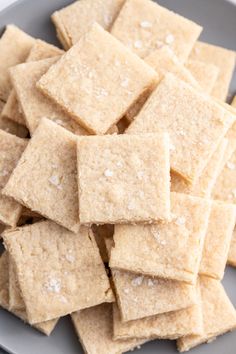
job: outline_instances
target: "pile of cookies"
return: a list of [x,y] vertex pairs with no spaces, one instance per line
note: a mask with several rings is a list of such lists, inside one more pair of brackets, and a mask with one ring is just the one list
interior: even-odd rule
[[236,213],[236,109],[225,103],[235,63],[235,52],[220,47],[197,41],[202,29],[199,25],[149,0],[80,0],[52,14],[52,20],[64,50],[32,37],[13,25],[8,25],[0,40],[0,95],[2,110],[0,121],[0,218],[4,250],[0,259],[0,305],[40,331],[48,335],[53,331],[60,317],[70,314],[84,351],[90,354],[113,354],[125,352],[153,339],[177,339],[178,351],[184,351],[236,328],[236,313],[221,283],[227,262],[236,267],[236,236],[234,232]]

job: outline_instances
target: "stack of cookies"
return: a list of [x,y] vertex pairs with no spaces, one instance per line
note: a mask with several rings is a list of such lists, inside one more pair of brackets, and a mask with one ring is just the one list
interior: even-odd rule
[[225,103],[235,63],[235,52],[220,47],[197,41],[202,29],[199,25],[149,0],[81,0],[51,15],[64,50],[32,37],[13,25],[8,25],[0,41],[0,95],[2,110],[0,121],[0,217],[4,250],[0,259],[0,305],[40,331],[48,335],[53,331],[60,317],[70,314],[84,351],[90,354],[114,354],[126,352],[150,340],[159,339],[176,339],[178,351],[184,351],[236,328],[236,312],[221,283],[227,262],[236,267],[236,236],[234,232],[236,213],[236,109]]

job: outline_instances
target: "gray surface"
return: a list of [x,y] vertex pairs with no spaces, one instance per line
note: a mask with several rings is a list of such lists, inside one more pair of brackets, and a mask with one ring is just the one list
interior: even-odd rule
[[[11,353],[18,354],[76,354],[83,353],[81,349],[69,318],[61,319],[52,335],[48,338],[26,325],[11,315],[0,309],[0,345]],[[236,7],[233,5],[222,0],[159,0],[159,3],[188,17],[196,21],[205,27],[205,29],[201,39],[236,50]],[[53,43],[57,43],[55,36],[53,27],[50,22],[49,15],[55,10],[72,2],[67,0],[21,0],[16,4],[8,8],[0,13],[0,28],[9,23],[15,23],[23,29],[33,35],[49,41]],[[218,339],[210,345],[204,345],[192,350],[192,354],[231,354],[235,353],[236,343],[236,333],[230,333]],[[153,353],[169,354],[176,353],[175,342],[159,341],[155,341],[142,346],[141,350],[134,351],[133,353],[144,354],[155,354]],[[236,269],[228,268],[224,280],[224,284],[233,303],[236,307]],[[231,88],[231,93],[236,92],[236,78],[235,76]]]

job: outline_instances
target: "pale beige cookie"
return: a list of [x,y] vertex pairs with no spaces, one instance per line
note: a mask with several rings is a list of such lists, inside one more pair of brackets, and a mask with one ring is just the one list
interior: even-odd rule
[[76,164],[76,136],[48,119],[42,119],[12,175],[4,189],[4,194],[13,198],[28,208],[52,220],[74,232],[77,232],[79,227]]
[[201,93],[196,90],[189,85],[172,74],[167,74],[151,95],[138,115],[130,125],[126,132],[129,134],[135,134],[152,132],[166,132],[170,134],[171,148],[171,168],[187,180],[193,182],[198,178],[222,139],[230,127],[233,123],[234,119],[227,111],[211,100],[208,96]]
[[221,280],[223,277],[228,255],[233,232],[236,219],[236,206],[232,204],[227,204],[219,202],[213,201],[210,214],[207,231],[205,239],[202,257],[200,265],[199,274],[204,275]]
[[216,181],[222,169],[222,165],[224,162],[225,155],[227,148],[228,143],[228,139],[223,139],[216,150],[213,154],[210,160],[204,169],[201,175],[195,183],[191,185],[178,175],[174,173],[171,174],[171,190],[176,192],[188,194],[204,198],[210,198],[213,189]]
[[187,351],[192,348],[202,343],[209,342],[216,338],[216,337],[225,333],[232,330],[236,329],[236,312],[225,291],[221,283],[217,280],[212,279],[207,277],[200,277],[201,295],[202,308],[203,320],[203,334],[196,336],[192,335],[181,338],[177,341],[178,350],[181,352]]
[[230,203],[236,203],[236,150],[231,157],[226,163],[222,171],[218,177],[215,185],[213,189],[213,198],[216,199],[229,202]]
[[195,283],[200,263],[211,204],[208,200],[177,193],[171,193],[171,203],[172,221],[170,222],[148,225],[115,225],[114,241],[115,246],[112,250],[109,264],[111,268],[121,269],[147,275],[191,283]]
[[203,323],[200,298],[200,289],[198,292],[196,304],[187,308],[176,311],[161,314],[136,320],[126,322],[122,321],[120,313],[117,305],[113,303],[113,323],[114,339],[118,340],[123,339],[140,338],[151,339],[155,338],[162,339],[176,339],[185,335],[196,334],[194,335],[202,334],[203,328]]
[[9,254],[9,257],[9,304],[9,308],[11,311],[18,310],[25,310],[25,304],[23,300],[19,286],[17,277],[14,263],[10,256]]
[[109,30],[112,24],[119,12],[125,0],[96,0],[96,2],[93,0],[80,0],[82,1],[77,1],[70,5],[58,11],[54,12],[51,18],[56,28],[57,35],[62,44],[65,49],[69,49],[72,45],[76,44],[83,34],[87,32],[92,24],[96,22],[105,29]]
[[23,139],[17,137],[2,130],[0,130],[0,193],[0,222],[6,225],[15,227],[20,216],[22,207],[15,201],[13,199],[2,194],[3,189],[7,183],[12,172],[16,166],[23,152],[27,145],[27,141]]
[[3,234],[4,242],[14,262],[22,297],[25,303],[27,315],[30,323],[36,323],[56,318],[81,309],[93,306],[107,301],[109,302],[114,300],[109,281],[94,238],[90,229],[82,227],[79,232],[75,234],[56,224],[50,221],[43,221],[38,223],[7,231]]
[[129,321],[178,310],[189,307],[197,302],[197,294],[195,286],[180,282],[164,279],[150,277],[124,271],[112,270],[112,278],[116,293],[118,305],[121,312],[122,320],[125,321]]
[[235,65],[235,52],[221,47],[206,43],[202,42],[197,42],[194,47],[190,55],[190,59],[197,60],[217,66],[219,69],[219,74],[215,84],[211,93],[215,97],[223,101],[227,100],[226,99],[230,83],[233,73]]
[[80,222],[85,224],[94,223],[98,224],[111,223],[144,222],[153,222],[162,219],[166,220],[170,218],[170,195],[169,191],[170,187],[169,178],[169,142],[167,134],[147,134],[136,136],[122,134],[116,135],[81,137],[78,140],[77,158],[78,164],[79,215]]
[[191,59],[187,61],[186,66],[186,67],[199,84],[204,91],[205,92],[209,94],[211,93],[219,74],[219,67],[213,64],[208,63],[197,60],[191,60]]
[[77,123],[66,114],[55,104],[43,95],[36,87],[36,83],[40,78],[58,59],[58,57],[27,63],[21,64],[12,68],[10,72],[11,74],[12,83],[16,92],[19,104],[24,114],[25,120],[31,134],[32,135],[37,127],[41,119],[45,117],[64,127],[66,129],[78,135],[84,135],[89,134],[83,129]]
[[9,94],[7,101],[2,111],[1,117],[3,118],[12,120],[12,121],[22,125],[25,126],[26,126],[26,124],[24,116],[22,111],[18,103],[16,94],[14,89],[13,88]]
[[111,29],[111,33],[138,55],[143,58],[150,54],[154,50],[162,46],[169,46],[183,63],[187,58],[195,42],[199,36],[202,30],[202,27],[191,21],[165,8],[160,6],[154,2],[149,0],[127,0],[125,3]]
[[113,339],[113,323],[112,304],[101,304],[101,305],[73,313],[71,316],[75,329],[85,353],[92,354],[118,354],[126,352],[133,349],[138,346],[146,341],[143,339],[133,339],[121,340],[117,341]]
[[236,231],[234,228],[234,230],[230,246],[230,248],[228,256],[228,264],[232,266],[236,267]]
[[109,246],[113,240],[114,229],[114,225],[106,224],[104,225],[92,225],[92,228],[95,239],[99,249],[102,260],[106,263],[109,261],[109,254],[110,254],[109,250]]
[[87,33],[80,39],[78,43],[62,56],[56,64],[52,66],[49,70],[38,82],[37,87],[59,105],[80,124],[92,133],[99,134],[103,134],[107,132],[110,127],[121,119],[132,104],[147,90],[155,85],[157,78],[156,72],[144,62],[128,50],[125,46],[95,23]]
[[30,36],[22,31],[14,25],[8,25],[5,31],[0,40],[0,51],[1,55],[0,56],[0,99],[6,101],[11,89],[11,85],[8,70],[9,68],[25,61],[30,51],[32,46],[34,43],[35,39]]

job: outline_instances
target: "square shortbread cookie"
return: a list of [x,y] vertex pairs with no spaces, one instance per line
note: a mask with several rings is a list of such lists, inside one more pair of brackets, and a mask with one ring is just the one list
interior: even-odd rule
[[86,33],[94,22],[96,22],[105,29],[108,31],[119,12],[125,0],[96,0],[96,2],[93,0],[80,0],[82,1],[77,1],[70,5],[58,11],[54,12],[51,18],[56,28],[58,38],[61,42],[64,48],[68,49],[78,41],[84,33]]
[[110,246],[108,245],[112,244],[113,240],[114,229],[114,225],[106,224],[108,225],[92,225],[92,228],[94,236],[100,252],[101,257],[104,263],[108,263],[110,256]]
[[171,174],[171,190],[176,192],[188,194],[204,198],[210,198],[213,189],[216,181],[222,169],[222,165],[224,161],[226,151],[228,143],[228,139],[223,139],[216,150],[213,154],[210,160],[204,169],[201,175],[195,183],[191,185],[178,175],[174,173]]
[[196,287],[182,282],[178,282],[170,280],[150,277],[123,271],[112,270],[112,277],[117,297],[118,306],[121,312],[122,321],[129,321],[178,310],[189,307],[197,302],[197,296]]
[[213,201],[204,245],[201,263],[200,265],[199,274],[204,275],[215,278],[221,280],[223,277],[229,251],[231,241],[236,219],[236,206],[232,204],[227,204],[219,202]]
[[52,220],[74,232],[77,232],[79,228],[77,187],[76,162],[76,136],[53,122],[46,119],[42,119],[39,125],[17,165],[4,189],[4,194],[13,198],[21,204],[38,213]]
[[228,50],[224,48],[206,43],[202,42],[197,42],[194,47],[190,55],[190,59],[203,61],[203,62],[215,65],[219,68],[219,74],[215,84],[211,93],[215,97],[223,101],[227,100],[226,99],[230,83],[233,73],[235,65],[235,59],[236,55],[234,51]]
[[169,133],[172,145],[170,154],[171,158],[171,168],[180,175],[193,183],[198,178],[220,142],[232,124],[234,120],[225,110],[211,100],[205,95],[199,92],[183,81],[180,80],[172,74],[168,74],[161,82],[153,92],[136,118],[130,125],[126,132],[129,134],[134,134],[152,132],[165,132]]
[[142,222],[152,222],[161,219],[170,219],[170,201],[169,164],[168,137],[165,133],[161,135],[151,134],[137,136],[125,135],[119,135],[83,137],[78,139],[78,148],[77,152],[78,168],[79,212],[80,222],[85,224],[94,223],[98,224],[111,223]]
[[232,266],[236,267],[236,231],[234,228],[234,230],[230,246],[230,248],[228,256],[228,264]]
[[22,208],[20,204],[19,204],[11,198],[7,197],[2,194],[2,190],[7,183],[12,172],[16,166],[23,152],[27,145],[27,141],[17,137],[2,130],[0,130],[0,185],[0,222],[7,225],[14,227],[16,224],[20,216]]
[[54,65],[50,69],[38,82],[38,88],[58,104],[80,124],[94,134],[103,134],[107,132],[110,127],[121,119],[132,104],[146,91],[155,85],[157,78],[156,72],[143,61],[128,50],[125,46],[95,23],[87,33]]
[[200,294],[200,289],[199,292],[196,304],[187,308],[176,311],[161,314],[136,320],[125,322],[121,321],[121,316],[118,308],[116,304],[113,304],[113,323],[114,339],[118,340],[123,339],[140,338],[151,339],[155,338],[164,339],[176,339],[185,335],[195,335],[202,334],[203,330],[203,321],[201,309]]
[[90,229],[82,227],[79,232],[75,234],[50,221],[44,221],[13,230],[5,231],[3,235],[4,242],[15,264],[18,280],[22,295],[26,308],[27,315],[30,323],[36,323],[56,318],[81,309],[93,306],[108,301],[113,301],[113,296],[108,278],[103,264],[93,235]]
[[0,99],[6,101],[11,89],[11,85],[8,70],[9,68],[25,61],[30,51],[32,46],[34,43],[35,39],[30,36],[22,31],[14,25],[8,25],[5,31],[0,40],[0,51],[1,55],[0,56]]
[[71,316],[75,329],[85,353],[92,354],[119,354],[133,349],[137,346],[144,343],[146,340],[136,339],[132,339],[115,341],[113,338],[113,325],[112,304],[103,304],[98,306],[90,308],[77,312],[73,313]]
[[208,342],[212,340],[216,337],[223,334],[236,328],[236,312],[225,291],[223,287],[219,281],[205,277],[200,277],[201,295],[202,308],[203,318],[203,326],[204,332],[202,335],[194,336],[187,336],[182,338],[177,341],[177,345],[180,352],[188,351],[190,349],[202,343]]
[[137,54],[143,58],[159,47],[165,45],[170,47],[181,61],[184,62],[187,58],[195,42],[199,36],[202,30],[202,27],[191,21],[165,8],[160,6],[154,2],[149,0],[127,0],[125,3],[111,29],[111,33]]
[[36,83],[40,78],[58,59],[58,57],[32,62],[26,63],[16,66],[10,70],[11,77],[13,86],[17,95],[18,101],[23,112],[25,120],[31,134],[33,134],[43,116],[51,120],[78,135],[84,135],[89,134],[82,128],[56,105],[43,95],[36,87]]
[[110,265],[111,268],[121,269],[151,276],[159,277],[192,283],[196,282],[196,278],[199,268],[211,204],[208,200],[183,194],[171,193],[171,203],[172,221],[170,222],[148,225],[115,225],[114,241],[115,245],[111,252]]
[[[22,320],[28,323],[27,316],[25,310],[14,310],[12,311],[9,307],[9,281],[8,283],[9,277],[8,279],[9,271],[8,273],[9,265],[8,258],[9,256],[7,252],[4,252],[0,257],[0,306],[9,311]],[[40,323],[33,325],[34,328],[37,329],[43,333],[49,336],[55,327],[58,321],[58,319],[55,320],[52,320]]]
[[197,60],[191,60],[191,59],[186,62],[186,67],[200,85],[203,90],[207,93],[210,94],[215,84],[219,74],[219,69],[216,65],[204,62]]

